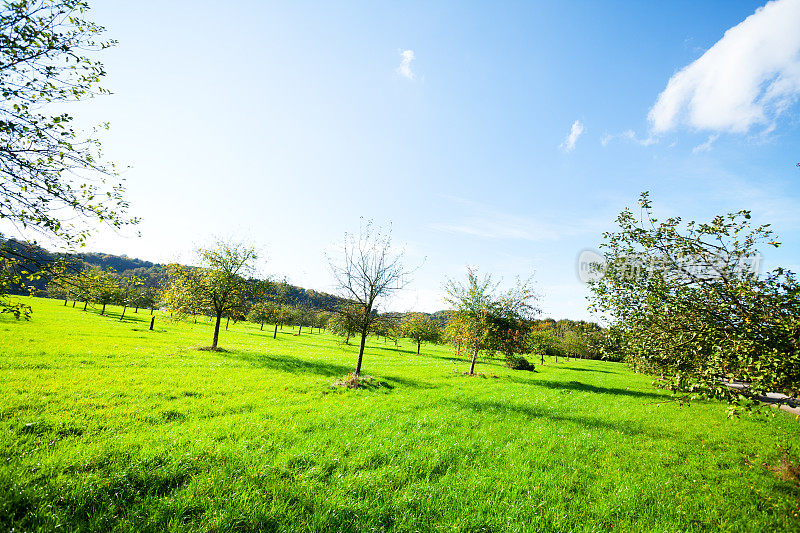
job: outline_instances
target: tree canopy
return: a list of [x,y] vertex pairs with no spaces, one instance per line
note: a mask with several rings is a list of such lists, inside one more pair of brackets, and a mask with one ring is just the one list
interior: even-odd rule
[[[767,226],[752,226],[750,212],[743,211],[717,216],[707,223],[683,222],[679,216],[660,221],[654,217],[648,193],[643,193],[640,199],[641,217],[626,209],[617,217],[618,231],[605,233],[602,247],[607,261],[602,276],[591,282],[593,306],[612,323],[625,358],[635,369],[660,375],[663,385],[675,390],[708,397],[719,397],[735,403],[763,392],[785,392],[791,395],[800,390],[800,355],[797,344],[800,333],[800,288],[793,273],[780,268],[761,276],[759,272],[759,246],[780,246]],[[732,389],[725,384],[732,380],[747,381],[751,386],[742,391]]]

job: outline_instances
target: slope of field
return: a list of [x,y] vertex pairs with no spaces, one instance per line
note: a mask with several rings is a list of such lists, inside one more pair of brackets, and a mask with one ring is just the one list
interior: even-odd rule
[[52,300],[30,299],[35,311],[29,323],[0,316],[0,530],[384,531],[519,531],[552,530],[696,531],[705,530],[764,531],[799,530],[800,487],[768,468],[779,464],[783,448],[800,443],[800,423],[784,412],[727,420],[725,405],[701,401],[684,408],[670,401],[670,394],[651,388],[649,377],[632,374],[621,364],[591,361],[549,362],[535,372],[512,371],[495,362],[477,365],[483,377],[463,376],[468,366],[446,347],[424,346],[420,357],[408,341],[396,349],[379,338],[369,341],[363,371],[376,377],[372,387],[359,390],[332,389],[331,384],[354,367],[356,347],[343,345],[340,338],[318,333],[294,336],[288,327],[272,340],[272,328],[240,323],[221,333],[222,353],[197,350],[211,341],[210,323],[174,323],[159,314],[154,331],[148,331],[149,315],[141,311],[118,321],[120,309],[110,307],[106,317]]

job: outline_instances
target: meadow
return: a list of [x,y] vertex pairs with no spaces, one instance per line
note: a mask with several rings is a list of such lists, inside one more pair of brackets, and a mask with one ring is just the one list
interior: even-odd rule
[[54,300],[32,298],[34,312],[29,323],[0,316],[0,531],[800,531],[800,485],[780,472],[781,459],[800,450],[800,422],[787,413],[769,408],[764,414],[728,419],[724,403],[698,401],[684,407],[651,385],[652,378],[631,373],[624,364],[585,360],[549,361],[532,372],[509,370],[499,361],[480,361],[477,378],[463,375],[469,365],[447,346],[422,345],[422,356],[410,340],[395,344],[373,337],[368,343],[362,372],[375,378],[368,387],[352,390],[331,385],[354,367],[357,349],[326,333],[296,335],[286,326],[273,340],[271,327],[239,322],[220,334],[220,353],[198,350],[211,342],[211,323],[173,322],[158,312],[154,331],[148,331],[150,313],[128,311],[121,322],[119,308],[81,310]]

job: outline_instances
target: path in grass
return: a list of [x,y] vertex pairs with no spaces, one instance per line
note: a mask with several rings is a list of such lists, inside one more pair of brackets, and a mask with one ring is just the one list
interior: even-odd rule
[[535,373],[512,371],[498,364],[478,363],[485,378],[462,376],[469,363],[453,357],[449,348],[424,346],[420,357],[408,341],[397,349],[377,338],[369,341],[363,370],[376,378],[377,386],[363,390],[340,390],[329,385],[353,368],[357,350],[326,334],[293,336],[287,328],[273,341],[271,331],[241,322],[222,332],[219,354],[192,349],[209,344],[211,324],[174,324],[158,315],[154,332],[148,332],[149,314],[132,314],[120,323],[116,308],[106,317],[43,300],[34,300],[34,320],[28,324],[0,318],[0,529],[53,530],[57,525],[88,530],[268,530],[305,531],[434,530],[485,531],[576,530],[691,531],[695,530],[778,531],[800,530],[797,517],[800,488],[764,467],[779,465],[782,447],[800,442],[800,425],[785,413],[728,420],[725,405],[709,402],[682,408],[650,385],[650,377],[631,374],[623,365],[593,361],[550,363]]

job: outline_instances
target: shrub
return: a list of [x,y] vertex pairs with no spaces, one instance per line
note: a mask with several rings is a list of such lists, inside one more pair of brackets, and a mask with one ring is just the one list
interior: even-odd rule
[[516,356],[506,357],[506,366],[511,369],[520,370],[535,371],[534,366],[524,357],[514,355]]

